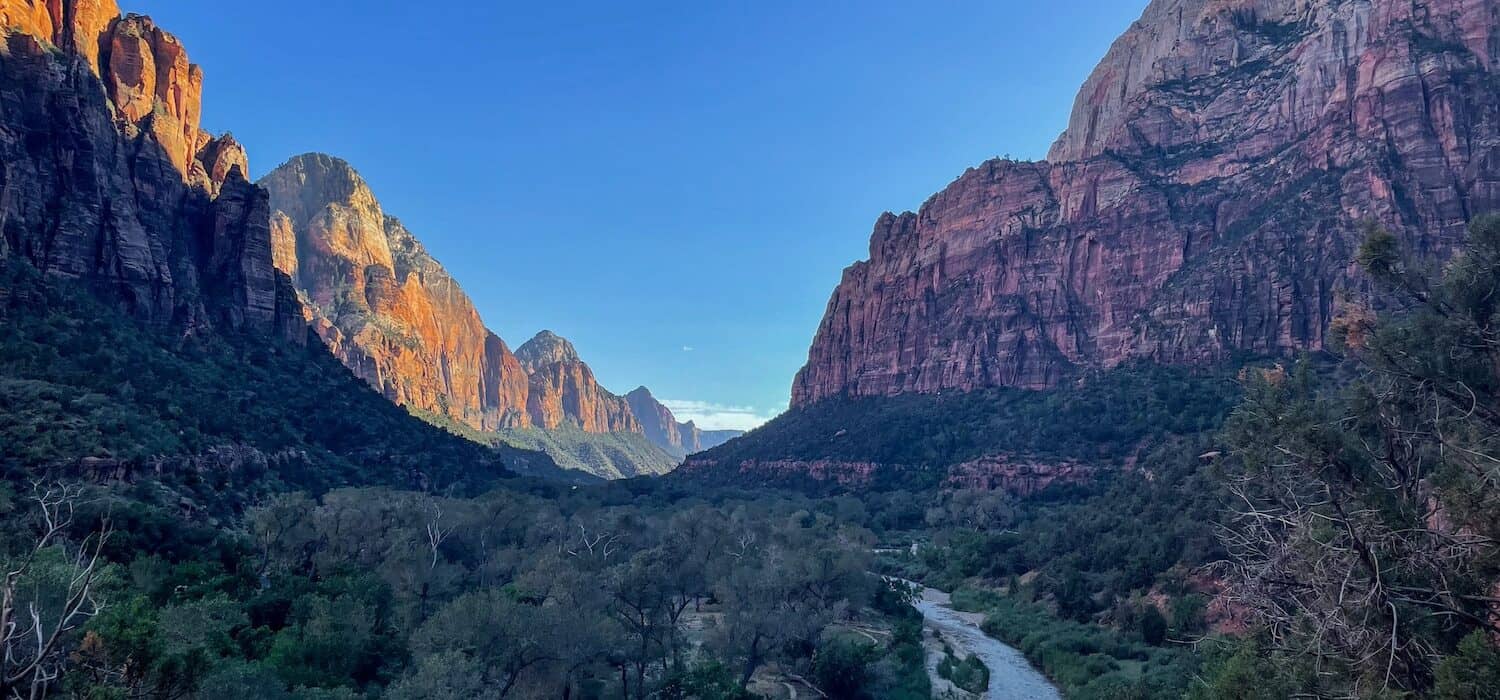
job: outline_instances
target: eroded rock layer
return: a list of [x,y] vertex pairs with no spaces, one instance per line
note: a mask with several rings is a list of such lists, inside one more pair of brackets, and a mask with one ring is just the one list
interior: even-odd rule
[[568,341],[545,330],[513,352],[501,338],[486,328],[469,296],[399,220],[385,213],[368,184],[348,163],[324,154],[307,154],[288,161],[260,181],[270,192],[275,211],[269,217],[270,239],[277,267],[291,277],[304,299],[311,324],[334,353],[358,375],[398,404],[446,417],[483,431],[520,428],[579,429],[587,433],[644,432],[626,400],[604,389]]
[[0,230],[0,256],[20,256],[50,276],[79,280],[138,317],[157,323],[278,335],[297,343],[306,336],[294,292],[273,266],[267,194],[246,181],[246,154],[230,136],[215,137],[200,128],[203,75],[175,38],[141,15],[120,16],[117,6],[106,0],[0,0],[0,18],[6,29],[0,48]]
[[641,425],[632,412],[626,400],[603,389],[596,380],[591,369],[583,362],[570,342],[549,331],[542,331],[517,349],[516,355],[529,377],[531,389],[529,403],[531,417],[537,427],[549,430],[558,428],[565,422],[572,422],[587,432],[643,432]]
[[913,213],[881,216],[871,237],[870,258],[845,270],[793,389],[794,406],[840,395],[883,395],[1002,386],[1049,388],[1078,368],[1110,368],[1134,357],[1181,365],[1207,363],[1241,352],[1280,354],[1323,347],[1327,327],[1347,295],[1359,296],[1365,286],[1352,262],[1366,219],[1389,227],[1416,252],[1441,257],[1459,241],[1471,216],[1500,208],[1500,97],[1494,73],[1500,54],[1500,5],[1482,0],[1153,0],[1138,21],[1115,43],[1078,96],[1069,126],[1043,162],[990,161],[967,172]]
[[345,162],[322,154],[310,154],[292,159],[260,180],[270,193],[275,212],[268,217],[277,266],[291,278],[304,299],[312,326],[336,356],[362,378],[399,404],[446,416],[480,430],[532,426],[528,412],[529,380],[509,347],[486,328],[468,296],[398,220],[386,214],[365,181]]

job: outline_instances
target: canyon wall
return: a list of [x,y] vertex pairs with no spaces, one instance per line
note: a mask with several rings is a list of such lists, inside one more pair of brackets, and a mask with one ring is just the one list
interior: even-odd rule
[[642,386],[627,394],[626,398],[632,411],[640,422],[647,437],[654,443],[661,446],[670,454],[680,459],[692,454],[716,447],[744,433],[736,430],[702,430],[693,421],[677,422],[671,410],[656,399],[646,387]]
[[680,460],[686,454],[677,423],[666,408],[656,404],[649,417],[653,427],[671,424],[672,431],[646,430],[629,400],[605,390],[570,342],[546,330],[514,350],[485,326],[474,304],[457,282],[400,221],[386,213],[365,180],[347,162],[320,153],[293,158],[260,180],[272,196],[271,237],[276,266],[290,278],[301,295],[312,327],[341,361],[394,402],[487,432],[518,429],[577,430],[591,434],[624,433],[645,434],[650,442]]
[[1110,368],[1135,357],[1172,364],[1207,364],[1241,352],[1276,355],[1323,348],[1329,323],[1348,299],[1359,299],[1366,287],[1353,262],[1367,220],[1388,227],[1418,254],[1441,257],[1461,240],[1470,217],[1500,207],[1500,103],[1494,72],[1500,53],[1500,6],[1476,0],[1372,0],[1155,0],[1114,45],[1079,93],[1069,125],[1043,162],[990,161],[966,172],[915,212],[880,216],[871,238],[869,259],[844,270],[793,390],[793,406],[830,398],[997,387],[1050,388],[1079,369]]
[[215,136],[201,129],[203,71],[190,62],[180,42],[145,16],[124,15],[109,0],[0,0],[0,21],[7,29],[0,46],[0,230],[0,257],[17,255],[49,276],[79,281],[135,316],[154,323],[176,325],[191,332],[206,329],[273,335],[298,343],[306,337],[294,291],[273,265],[267,194],[248,182],[245,151],[229,135]]

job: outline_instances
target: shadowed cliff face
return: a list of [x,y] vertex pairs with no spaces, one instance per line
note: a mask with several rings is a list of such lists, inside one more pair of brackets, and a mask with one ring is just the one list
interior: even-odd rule
[[642,386],[625,395],[631,409],[640,422],[647,437],[675,457],[682,458],[715,447],[743,434],[743,432],[734,430],[703,431],[692,421],[678,423],[671,411],[656,399],[646,387]]
[[1500,25],[1493,4],[1463,0],[1340,2],[1331,0],[1156,0],[1115,44],[1080,92],[1069,126],[1044,162],[990,161],[965,173],[915,213],[881,216],[872,235],[869,259],[845,270],[793,389],[794,406],[840,395],[880,395],[1000,386],[1047,388],[1078,368],[1110,368],[1134,357],[1181,365],[1213,362],[1238,351],[1278,354],[1323,347],[1327,328],[1346,295],[1360,296],[1365,286],[1352,263],[1367,218],[1388,226],[1417,252],[1441,257],[1454,248],[1471,216],[1500,207],[1500,99],[1493,76],[1500,48]]
[[134,315],[157,323],[271,334],[299,343],[305,336],[294,293],[272,264],[268,197],[244,179],[247,168],[244,150],[229,136],[215,137],[200,128],[203,75],[175,38],[141,15],[121,16],[113,2],[97,0],[0,0],[0,21],[7,29],[0,46],[0,230],[0,256],[19,256],[51,276],[80,280]]

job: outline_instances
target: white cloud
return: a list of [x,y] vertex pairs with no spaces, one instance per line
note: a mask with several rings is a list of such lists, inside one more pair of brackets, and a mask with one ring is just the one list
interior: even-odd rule
[[685,345],[683,346],[682,347],[682,351],[685,352],[692,352],[696,349],[692,346]]
[[660,402],[670,410],[678,421],[692,421],[702,430],[749,430],[757,427],[775,417],[779,412],[763,413],[750,406],[735,406],[695,400],[680,400],[664,399]]

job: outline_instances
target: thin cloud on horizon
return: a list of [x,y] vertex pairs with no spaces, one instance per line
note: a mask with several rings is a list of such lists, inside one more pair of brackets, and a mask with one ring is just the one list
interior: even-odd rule
[[663,399],[659,401],[670,410],[678,421],[692,421],[702,430],[750,430],[760,426],[775,417],[780,412],[762,413],[752,406],[735,406],[696,400],[683,400]]

